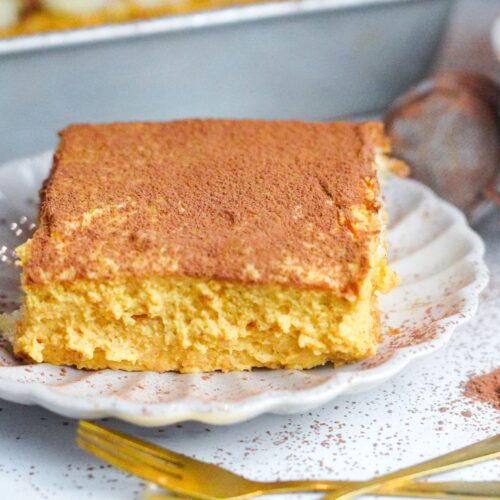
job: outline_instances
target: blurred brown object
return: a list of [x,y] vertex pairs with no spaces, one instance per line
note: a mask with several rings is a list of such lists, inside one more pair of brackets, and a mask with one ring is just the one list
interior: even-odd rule
[[497,185],[500,171],[500,86],[488,77],[477,73],[461,72],[445,72],[423,81],[396,100],[387,113],[385,120],[388,133],[392,140],[394,155],[410,164],[413,177],[426,184],[439,194],[459,207],[472,219],[477,219],[493,201],[500,206],[500,196]]
[[33,11],[40,7],[41,3],[41,0],[21,0],[18,2],[21,15],[25,15],[29,14]]

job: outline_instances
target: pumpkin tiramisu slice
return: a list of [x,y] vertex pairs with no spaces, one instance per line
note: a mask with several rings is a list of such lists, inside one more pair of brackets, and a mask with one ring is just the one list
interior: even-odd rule
[[75,125],[63,130],[51,173],[42,190],[40,225],[33,238],[17,251],[24,267],[22,280],[25,298],[15,337],[15,352],[34,361],[94,369],[103,368],[188,372],[246,370],[255,367],[309,368],[329,362],[344,364],[374,355],[379,338],[378,292],[389,290],[396,281],[386,262],[377,172],[389,147],[380,123],[314,123],[267,121],[189,120],[163,123],[118,123],[106,125]]

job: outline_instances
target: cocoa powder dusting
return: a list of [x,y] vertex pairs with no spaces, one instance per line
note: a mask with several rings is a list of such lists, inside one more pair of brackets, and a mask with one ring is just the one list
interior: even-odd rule
[[43,189],[40,226],[33,239],[31,259],[25,268],[24,283],[31,284],[60,280],[89,279],[109,279],[119,276],[175,275],[266,284],[270,282],[331,289],[341,293],[354,293],[369,268],[370,241],[379,231],[378,227],[361,228],[355,222],[355,209],[360,208],[374,215],[380,208],[374,196],[378,188],[374,159],[376,149],[386,150],[388,146],[381,123],[320,123],[265,121],[185,120],[165,123],[118,123],[106,125],[73,125],[63,131],[51,174]]
[[487,374],[473,376],[465,385],[464,390],[464,395],[472,399],[486,403],[487,403],[494,407],[495,409],[500,410],[500,368],[498,368]]

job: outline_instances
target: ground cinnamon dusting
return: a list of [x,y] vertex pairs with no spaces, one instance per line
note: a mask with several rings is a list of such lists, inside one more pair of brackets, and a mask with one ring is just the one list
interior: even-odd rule
[[500,368],[498,368],[489,373],[475,376],[469,379],[464,388],[464,395],[472,399],[487,403],[494,407],[495,409],[500,410]]
[[374,159],[376,149],[387,149],[387,144],[381,124],[322,123],[212,120],[186,120],[166,123],[118,123],[106,125],[73,125],[63,131],[50,177],[44,186],[41,210],[41,225],[34,236],[30,262],[25,268],[25,285],[67,279],[108,279],[118,276],[175,275],[257,283],[280,283],[333,289],[341,293],[353,293],[369,269],[370,241],[380,228],[360,229],[355,223],[354,209],[359,207],[375,215],[380,208],[376,196],[378,189]]

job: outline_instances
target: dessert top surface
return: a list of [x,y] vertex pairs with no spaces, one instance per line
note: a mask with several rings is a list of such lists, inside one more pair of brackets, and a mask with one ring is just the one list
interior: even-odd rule
[[117,123],[105,125],[73,125],[63,130],[51,174],[43,187],[39,229],[35,233],[25,265],[24,282],[30,284],[79,279],[109,279],[126,276],[175,275],[255,283],[281,283],[287,285],[329,288],[340,293],[353,293],[369,268],[370,242],[379,229],[376,216],[379,209],[378,186],[374,161],[375,150],[388,148],[381,123],[316,123],[273,121],[187,120],[161,123]]

